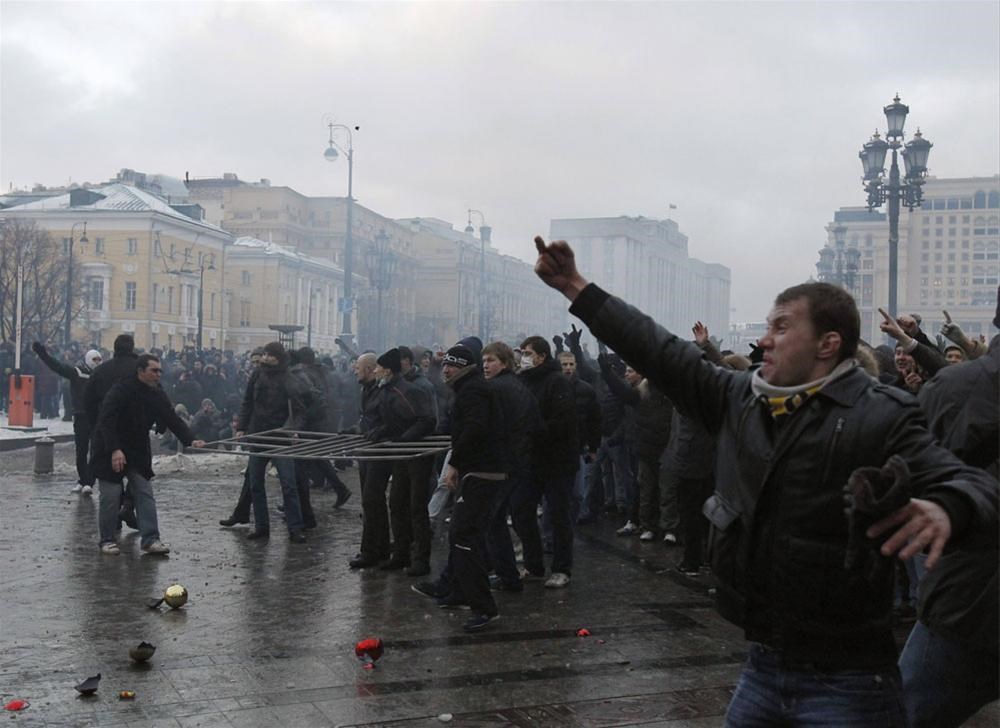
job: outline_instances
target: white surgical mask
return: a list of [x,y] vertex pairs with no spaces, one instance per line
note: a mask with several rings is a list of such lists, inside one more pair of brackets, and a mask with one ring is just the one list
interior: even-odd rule
[[527,354],[523,354],[521,358],[520,368],[523,370],[531,369],[535,366],[533,357]]

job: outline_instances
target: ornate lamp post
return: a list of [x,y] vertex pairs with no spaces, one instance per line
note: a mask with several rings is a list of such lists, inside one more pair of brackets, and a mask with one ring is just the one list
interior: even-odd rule
[[73,273],[74,234],[76,227],[82,225],[83,231],[79,240],[80,244],[85,244],[89,242],[86,233],[86,222],[77,222],[72,225],[69,241],[68,262],[65,301],[64,346],[68,346],[71,340],[72,299]]
[[478,214],[481,224],[479,229],[481,246],[480,254],[479,309],[479,338],[484,344],[489,342],[489,331],[487,310],[489,301],[486,289],[486,245],[490,242],[491,234],[491,227],[487,225],[483,213],[477,210],[469,209],[467,226],[464,231],[468,234],[475,234],[470,217],[474,214]]
[[847,229],[844,225],[836,224],[830,229],[834,236],[834,247],[826,246],[819,251],[820,261],[817,265],[820,281],[835,283],[853,294],[855,282],[855,276],[858,272],[861,253],[856,247],[847,247],[845,238]]
[[[353,147],[352,128],[345,125],[328,122],[329,132],[328,148],[324,151],[324,157],[331,162],[336,161],[341,154],[346,155],[348,163],[348,186],[345,247],[344,270],[344,294],[342,307],[343,315],[343,323],[340,335],[349,345],[353,343],[352,325],[351,321],[353,308],[352,287],[353,261]],[[334,140],[334,130],[342,130],[346,132],[348,141],[346,150]],[[361,128],[354,125],[353,130],[357,131]]]
[[[905,205],[911,210],[922,203],[922,186],[927,170],[927,161],[932,144],[923,138],[919,128],[911,141],[903,144],[903,130],[909,107],[901,103],[898,93],[892,103],[884,108],[887,123],[886,140],[881,139],[877,130],[869,142],[865,143],[859,155],[864,169],[863,183],[868,195],[867,203],[869,211],[887,202],[889,223],[889,293],[888,310],[891,315],[897,315],[898,239],[898,228],[900,205]],[[885,158],[891,148],[892,155],[888,182],[883,181]],[[905,178],[901,180],[897,157],[899,147],[904,147],[902,152],[905,168]]]
[[376,344],[376,350],[382,351],[385,345],[383,327],[383,293],[389,289],[397,262],[396,254],[391,250],[389,238],[383,228],[376,235],[373,244],[365,251],[365,259],[368,270],[370,284],[377,292]]

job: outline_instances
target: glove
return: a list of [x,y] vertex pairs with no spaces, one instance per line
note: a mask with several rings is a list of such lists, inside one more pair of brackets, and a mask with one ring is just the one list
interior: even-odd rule
[[597,360],[599,367],[602,372],[606,372],[610,371],[611,367],[608,354],[603,352],[598,355]]
[[555,346],[555,352],[559,353],[563,351],[563,337],[559,336],[560,335],[555,335],[552,340]]
[[564,339],[567,347],[572,351],[575,349],[579,348],[579,344],[582,334],[582,330],[575,327],[575,324],[571,324],[571,333],[564,333]]
[[36,341],[31,344],[32,351],[39,356],[44,356],[47,352],[46,347],[39,342]]
[[[864,567],[864,562],[869,562],[865,571],[870,582],[877,582],[885,570],[891,568],[891,558],[881,556],[877,549],[881,544],[873,541],[866,536],[867,529],[876,522],[905,506],[911,498],[911,478],[907,464],[899,455],[892,455],[882,468],[864,467],[856,469],[850,476],[844,490],[845,515],[848,521],[848,546],[843,567],[848,571]],[[890,534],[886,534],[882,541],[886,540]]]

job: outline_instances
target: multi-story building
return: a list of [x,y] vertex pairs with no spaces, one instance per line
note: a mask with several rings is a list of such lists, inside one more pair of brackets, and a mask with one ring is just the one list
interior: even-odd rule
[[227,348],[242,351],[258,347],[279,338],[276,327],[289,331],[297,326],[299,330],[286,339],[294,346],[308,345],[320,352],[337,352],[338,348],[335,342],[339,329],[338,303],[343,293],[343,270],[326,260],[304,255],[286,247],[249,237],[239,237],[227,249],[225,290],[227,305]]
[[196,344],[200,330],[204,347],[220,346],[224,336],[222,285],[225,263],[225,248],[232,238],[227,232],[203,220],[200,206],[187,204],[170,205],[161,198],[131,186],[117,183],[99,187],[73,190],[0,210],[0,218],[13,218],[32,222],[62,242],[64,254],[70,255],[74,225],[78,224],[72,249],[75,290],[81,299],[72,333],[76,339],[107,347],[123,331],[134,335],[138,347],[180,348]]
[[407,218],[396,221],[409,228],[413,236],[414,251],[422,264],[414,271],[417,302],[416,336],[423,343],[439,343],[446,346],[464,336],[477,335],[486,341],[500,340],[516,345],[529,335],[538,334],[548,337],[565,328],[565,307],[557,296],[535,276],[532,265],[515,257],[502,254],[491,244],[489,227],[480,228],[480,239],[470,232],[456,230],[452,224],[436,218]]
[[567,240],[573,247],[578,265],[584,276],[611,292],[623,297],[671,330],[680,333],[689,331],[694,322],[699,320],[706,324],[713,335],[723,336],[729,331],[730,271],[725,265],[704,262],[688,255],[688,237],[680,232],[676,221],[621,216],[606,218],[557,219],[550,223],[550,238]]
[[[898,265],[898,312],[920,315],[930,333],[937,333],[944,320],[944,310],[969,334],[990,336],[1000,280],[1000,175],[989,178],[926,179],[922,206],[911,211],[902,209],[899,224]],[[888,302],[888,222],[886,214],[878,211],[869,212],[865,207],[845,207],[835,212],[833,222],[828,227],[827,249],[835,249],[834,228],[843,225],[847,248],[858,248],[860,264],[851,286],[861,312],[862,338],[875,343],[881,342],[879,307],[885,308]],[[821,278],[828,273],[820,263]]]

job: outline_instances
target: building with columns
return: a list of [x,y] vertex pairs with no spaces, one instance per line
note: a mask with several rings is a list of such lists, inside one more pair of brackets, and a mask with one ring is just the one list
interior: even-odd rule
[[227,250],[225,289],[227,301],[227,348],[239,351],[256,348],[279,338],[273,326],[302,328],[292,336],[291,343],[296,347],[308,345],[321,353],[336,353],[338,349],[335,340],[339,331],[338,300],[343,296],[343,270],[328,261],[301,254],[289,248],[250,237],[238,237]]
[[[14,218],[32,222],[62,242],[64,254],[73,256],[74,310],[80,311],[72,327],[73,339],[108,348],[119,333],[132,333],[139,348],[179,348],[196,345],[200,327],[204,348],[220,346],[225,336],[222,289],[225,265],[225,250],[232,238],[225,230],[204,221],[200,206],[189,204],[169,204],[160,197],[128,185],[118,183],[87,189],[74,189],[0,210],[0,219]],[[85,229],[87,242],[81,241]]]
[[[990,337],[995,331],[992,326],[1000,280],[1000,174],[989,177],[942,179],[930,177],[925,182],[923,205],[911,212],[904,207],[900,213],[898,259],[898,308],[900,313],[919,314],[931,335],[937,333],[944,322],[944,310],[970,335]],[[818,267],[820,278],[841,282],[854,294],[860,309],[862,338],[873,343],[883,342],[878,307],[886,307],[888,300],[888,220],[885,213],[861,207],[840,207],[827,227],[827,238]],[[846,248],[859,250],[859,267],[853,280],[843,280],[828,264],[836,260],[835,230],[840,226]]]

